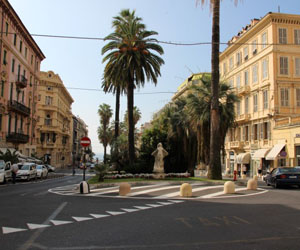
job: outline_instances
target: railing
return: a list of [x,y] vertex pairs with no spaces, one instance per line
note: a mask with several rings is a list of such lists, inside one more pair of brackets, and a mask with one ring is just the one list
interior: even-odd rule
[[7,142],[18,143],[27,143],[29,140],[29,136],[22,133],[10,132],[11,133],[7,134],[6,139]]
[[242,95],[247,94],[250,92],[250,86],[246,85],[248,86],[242,86],[237,89],[238,94]]
[[29,116],[30,114],[30,108],[27,107],[21,103],[18,102],[14,100],[9,100],[8,103],[8,109],[12,111],[18,112],[24,115]]
[[243,142],[241,141],[231,141],[229,145],[230,145],[230,148],[241,148],[243,146]]
[[27,79],[24,77],[26,76],[18,75],[16,82],[17,87],[21,88],[25,88],[27,85]]

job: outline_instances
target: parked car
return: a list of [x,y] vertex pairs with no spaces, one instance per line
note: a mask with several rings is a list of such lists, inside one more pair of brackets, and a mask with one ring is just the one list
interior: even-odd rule
[[35,179],[37,178],[37,174],[36,165],[35,163],[24,163],[20,170],[17,172],[16,179],[19,180],[26,180]]
[[300,187],[300,170],[299,168],[285,167],[280,167],[274,169],[264,177],[265,181],[268,186],[272,185],[275,188],[279,188],[280,186],[297,185]]
[[48,170],[48,172],[55,172],[55,167],[52,166],[48,164],[45,165]]
[[0,183],[5,183],[7,181],[12,180],[12,173],[11,164],[10,162],[6,162],[5,164],[4,160],[0,160]]
[[46,166],[44,165],[37,165],[36,167],[37,173],[37,177],[42,179],[43,178],[47,178],[48,174],[48,170]]

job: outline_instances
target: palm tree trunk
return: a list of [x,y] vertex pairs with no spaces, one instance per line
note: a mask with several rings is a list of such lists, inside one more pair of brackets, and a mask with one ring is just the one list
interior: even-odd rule
[[115,139],[117,139],[119,135],[119,121],[120,105],[120,86],[117,86],[116,95],[116,99],[115,116]]
[[129,163],[131,166],[134,162],[135,155],[134,138],[134,122],[133,118],[134,100],[134,87],[133,83],[129,83],[127,89],[127,101],[128,119],[128,149]]
[[210,145],[210,162],[209,167],[208,178],[213,179],[222,179],[221,171],[220,150],[220,140],[219,129],[220,125],[219,108],[219,49],[220,35],[219,31],[220,31],[219,25],[220,13],[220,0],[213,0],[213,9],[212,38],[212,56],[211,60],[212,72],[212,82],[211,89],[212,87],[211,116],[211,131],[210,138],[211,136]]
[[104,164],[106,164],[106,153],[107,155],[106,147],[108,146],[104,145],[104,157],[103,161],[104,159]]

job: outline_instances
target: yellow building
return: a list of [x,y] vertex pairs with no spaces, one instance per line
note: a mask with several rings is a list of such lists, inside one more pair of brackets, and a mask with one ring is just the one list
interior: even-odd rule
[[40,73],[40,84],[38,88],[38,112],[37,135],[37,151],[38,157],[43,157],[48,163],[57,167],[63,167],[72,164],[72,146],[73,142],[72,138],[73,134],[73,122],[71,108],[71,104],[73,103],[73,99],[65,87],[58,74],[51,71]]
[[259,20],[255,19],[228,42],[228,47],[220,55],[220,69],[221,77],[233,86],[240,98],[240,102],[236,106],[236,127],[230,130],[226,139],[226,170],[232,172],[246,166],[250,175],[256,174],[261,167],[263,172],[270,168],[281,166],[291,166],[300,165],[300,15],[294,15],[278,13],[269,13]]

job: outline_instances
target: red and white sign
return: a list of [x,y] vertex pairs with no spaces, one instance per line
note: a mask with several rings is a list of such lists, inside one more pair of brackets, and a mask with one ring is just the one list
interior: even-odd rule
[[84,147],[88,147],[91,143],[91,142],[90,138],[86,137],[82,137],[80,141],[81,146]]

